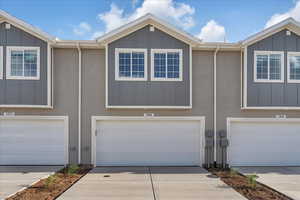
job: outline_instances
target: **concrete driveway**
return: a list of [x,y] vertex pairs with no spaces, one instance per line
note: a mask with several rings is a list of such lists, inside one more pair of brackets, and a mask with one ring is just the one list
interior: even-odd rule
[[33,183],[46,176],[62,168],[62,166],[0,166],[0,199],[3,199],[7,197],[12,194],[13,194],[22,189],[29,186]]
[[300,167],[238,167],[237,170],[242,173],[247,175],[248,174],[252,174],[256,173],[259,176],[258,181],[292,198],[296,200],[300,200]]
[[245,198],[202,168],[198,167],[109,167],[98,167],[93,169],[90,173],[85,176],[57,199],[62,200],[78,200],[82,199],[89,200],[99,199],[112,200],[167,200],[206,200],[210,199],[219,200],[245,200]]

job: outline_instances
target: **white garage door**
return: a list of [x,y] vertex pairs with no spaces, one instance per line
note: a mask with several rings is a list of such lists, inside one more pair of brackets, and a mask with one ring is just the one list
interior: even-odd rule
[[97,131],[97,135],[95,139],[96,144],[96,165],[101,166],[112,166],[116,165],[123,166],[131,166],[146,165],[150,166],[159,165],[166,165],[170,166],[183,165],[201,165],[203,156],[201,154],[203,146],[202,144],[203,140],[202,138],[204,127],[204,119],[202,118],[195,120],[185,120],[173,118],[171,120],[166,118],[139,120],[134,119],[128,120],[101,120],[96,122]]
[[229,121],[229,147],[228,151],[229,159],[229,164],[233,166],[300,166],[300,119],[233,119]]
[[13,117],[4,117],[0,118],[0,165],[64,165],[67,161],[67,157],[66,153],[67,147],[68,124],[67,117],[58,117],[17,116]]

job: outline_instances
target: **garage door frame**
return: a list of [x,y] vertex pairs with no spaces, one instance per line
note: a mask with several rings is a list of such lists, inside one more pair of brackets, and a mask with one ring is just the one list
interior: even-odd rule
[[227,137],[229,141],[229,144],[227,150],[227,162],[230,168],[231,166],[231,157],[230,155],[231,151],[231,147],[230,143],[232,135],[231,134],[231,124],[234,122],[257,122],[261,123],[266,122],[270,123],[271,122],[275,123],[280,122],[299,122],[300,124],[300,118],[233,118],[229,117],[228,119],[227,117]]
[[205,145],[205,136],[204,138],[205,130],[205,117],[203,116],[192,116],[194,117],[180,116],[165,117],[157,116],[151,117],[145,116],[92,116],[91,119],[91,141],[92,145],[91,156],[91,161],[92,165],[96,166],[96,137],[97,125],[97,121],[126,121],[130,120],[135,121],[142,121],[151,120],[155,121],[159,120],[164,121],[176,120],[181,121],[199,121],[200,125],[200,147],[201,145],[200,152],[200,157],[201,155],[200,161],[200,165],[201,167],[204,162],[205,158],[204,159]]
[[28,115],[14,115],[10,116],[0,116],[0,121],[7,120],[46,120],[63,120],[64,122],[64,137],[65,141],[64,146],[64,153],[65,161],[64,165],[66,166],[69,162],[69,124],[69,120],[68,116],[46,116]]

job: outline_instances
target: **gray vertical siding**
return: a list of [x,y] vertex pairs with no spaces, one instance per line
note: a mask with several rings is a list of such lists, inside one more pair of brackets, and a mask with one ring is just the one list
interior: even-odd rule
[[[157,29],[153,32],[149,31],[149,25],[145,27],[111,43],[108,46],[108,105],[135,106],[141,106],[145,105],[150,106],[189,106],[190,102],[190,81],[189,72],[190,60],[189,45]],[[115,48],[148,48],[148,64],[147,62],[148,70],[148,81],[115,81]],[[183,49],[183,81],[150,81],[151,73],[151,49]]]
[[[0,104],[33,105],[47,105],[47,42],[43,41],[28,33],[14,26],[11,26],[11,29],[5,29],[5,22],[0,25],[0,46],[3,46],[4,61],[3,66],[3,80],[0,79]],[[40,80],[6,80],[6,46],[34,46],[40,47]]]
[[[205,116],[205,126],[206,130],[212,130],[213,126],[212,118],[213,100],[213,81],[212,76],[213,72],[213,52],[209,51],[194,51],[193,54],[193,108],[188,110],[170,110],[146,109],[148,110],[140,109],[105,109],[105,50],[86,50],[88,49],[82,51],[82,64],[83,62],[82,71],[82,137],[81,141],[82,151],[81,153],[82,157],[82,163],[91,163],[91,116],[143,116],[145,112],[149,113],[153,113],[157,116]],[[211,155],[211,151],[209,150],[205,152]]]
[[69,116],[69,163],[78,163],[78,98],[78,53],[77,49],[54,49],[54,66],[53,73],[54,83],[53,87],[54,95],[54,109],[38,109],[4,108],[0,108],[0,114],[3,112],[15,112],[16,115],[30,115]]
[[[230,52],[220,51],[217,56],[217,121],[217,129],[218,133],[217,142],[217,164],[222,167],[227,158],[227,153],[225,149],[220,147],[220,140],[219,131],[227,131],[227,117],[238,118],[273,118],[277,115],[285,115],[289,118],[300,118],[300,111],[294,110],[241,110],[241,75],[240,77],[241,69],[240,58],[241,52]],[[229,143],[230,146],[230,140]]]
[[[293,33],[289,36],[285,35],[287,30],[283,30],[269,37],[255,43],[248,47],[247,66],[248,66],[247,73],[247,83],[248,87],[247,102],[248,106],[300,106],[300,98],[297,97],[300,91],[300,84],[294,83],[287,83],[287,52],[292,51],[300,51],[300,37]],[[284,72],[285,76],[284,75],[285,83],[254,83],[254,50],[271,51],[284,51],[284,60],[285,68]]]

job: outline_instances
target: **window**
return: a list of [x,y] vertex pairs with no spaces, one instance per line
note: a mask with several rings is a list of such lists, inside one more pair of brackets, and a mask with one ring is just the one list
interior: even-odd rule
[[293,83],[300,83],[300,52],[289,52],[288,55],[288,74],[288,82]]
[[7,65],[6,69],[7,73],[6,78],[9,79],[18,79],[39,80],[40,76],[40,48],[38,47],[7,47]]
[[115,51],[115,79],[117,80],[121,80],[134,81],[143,80],[141,81],[147,80],[147,49],[128,49],[116,48]]
[[282,52],[256,51],[254,53],[254,78],[255,82],[284,82],[284,53]]
[[3,48],[4,47],[0,46],[0,79],[3,79],[3,64],[4,60],[3,55]]
[[151,52],[151,80],[158,81],[182,81],[182,50],[180,49],[152,49]]

